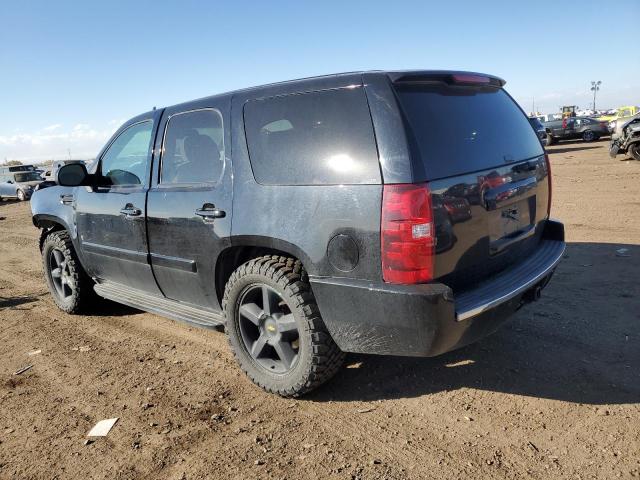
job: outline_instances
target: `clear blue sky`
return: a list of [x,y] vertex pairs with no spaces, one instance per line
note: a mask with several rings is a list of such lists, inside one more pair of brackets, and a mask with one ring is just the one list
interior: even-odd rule
[[609,108],[627,104],[640,104],[640,55],[635,47],[626,47],[623,37],[635,40],[640,12],[640,1],[474,1],[416,2],[280,1],[244,2],[174,1],[36,1],[4,0],[0,15],[0,162],[6,158],[32,159],[65,157],[69,148],[73,157],[93,156],[120,121],[152,108],[252,85],[313,75],[363,69],[464,69],[498,74],[507,80],[507,88],[528,112],[533,98],[542,111],[556,111],[560,104],[575,104],[585,108],[591,104],[590,80],[603,80],[597,106]]

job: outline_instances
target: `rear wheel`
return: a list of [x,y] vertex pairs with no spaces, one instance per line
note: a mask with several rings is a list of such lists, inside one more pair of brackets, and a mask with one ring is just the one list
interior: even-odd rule
[[24,201],[26,197],[25,198],[25,194],[23,190],[19,189],[17,192],[17,197],[19,201]]
[[97,298],[93,290],[94,283],[81,266],[68,233],[63,230],[53,232],[46,237],[42,246],[42,253],[45,278],[52,296],[57,306],[65,312],[73,314],[83,311],[91,301]]
[[345,356],[332,339],[321,318],[305,272],[298,260],[274,255],[254,259],[240,266],[231,276],[226,286],[223,302],[226,318],[226,330],[231,347],[241,368],[257,385],[270,392],[289,397],[299,396],[316,388],[334,376],[340,367]]
[[640,142],[632,144],[628,149],[628,152],[635,160],[640,161]]
[[582,138],[584,142],[591,142],[597,139],[597,137],[595,133],[591,130],[585,130],[582,134]]

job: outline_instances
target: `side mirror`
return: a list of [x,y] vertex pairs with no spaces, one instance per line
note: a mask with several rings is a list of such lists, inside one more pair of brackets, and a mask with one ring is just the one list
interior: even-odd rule
[[91,177],[88,173],[84,164],[78,163],[65,165],[60,167],[56,175],[58,185],[73,187],[77,186],[90,185],[91,181]]

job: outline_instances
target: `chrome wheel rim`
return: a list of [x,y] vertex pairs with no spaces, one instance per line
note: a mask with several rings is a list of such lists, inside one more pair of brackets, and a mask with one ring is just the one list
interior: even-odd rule
[[52,283],[57,294],[60,299],[65,300],[73,295],[75,288],[75,284],[69,268],[68,261],[63,252],[57,248],[53,248],[49,254],[48,261],[48,265],[49,273]]
[[279,374],[285,374],[295,368],[299,355],[299,332],[291,309],[280,295],[272,288],[263,284],[249,286],[244,292],[238,301],[237,318],[244,347],[256,365],[269,372]]

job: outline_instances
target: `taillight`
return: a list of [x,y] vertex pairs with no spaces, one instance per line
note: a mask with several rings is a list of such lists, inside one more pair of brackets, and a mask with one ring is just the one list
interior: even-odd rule
[[550,216],[550,214],[552,199],[552,183],[551,168],[549,156],[548,154],[545,154],[545,160],[547,169],[548,185],[548,199],[547,218],[551,217]]
[[431,196],[428,186],[424,184],[394,184],[384,185],[383,192],[381,223],[381,249],[383,278],[385,282],[400,284],[411,284],[427,282],[433,279],[433,271],[435,238],[435,227],[433,219]]

